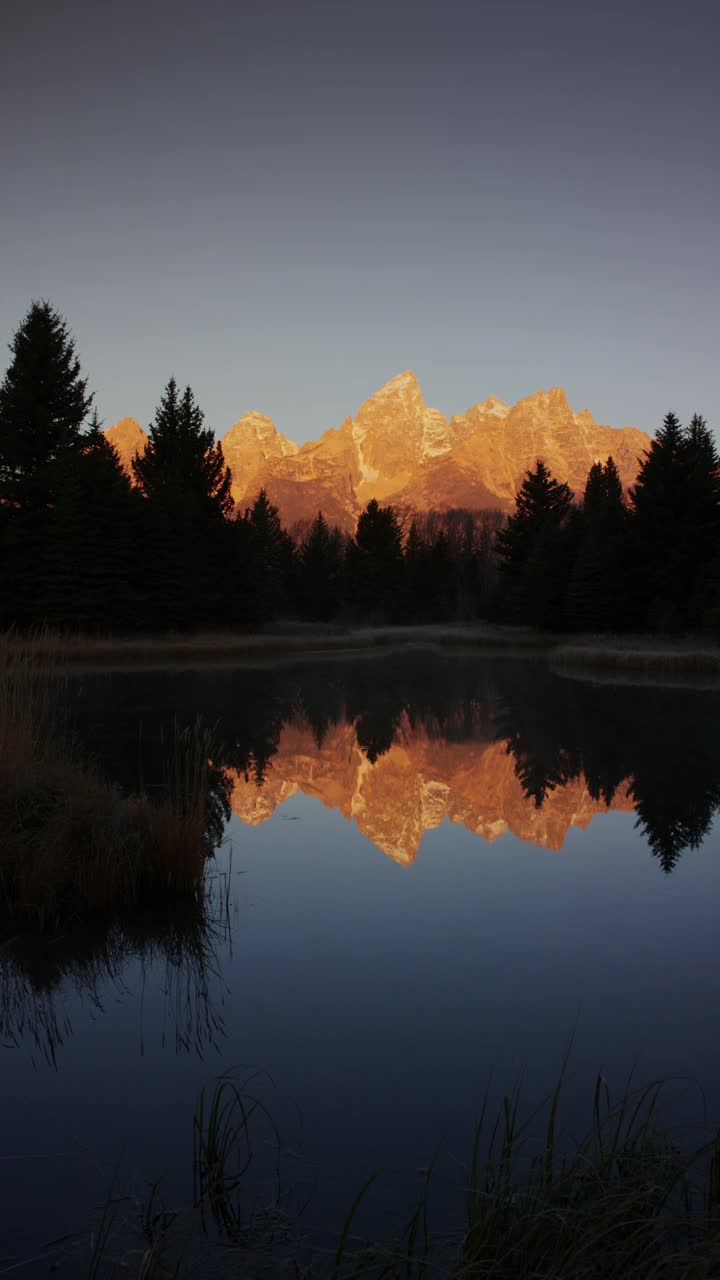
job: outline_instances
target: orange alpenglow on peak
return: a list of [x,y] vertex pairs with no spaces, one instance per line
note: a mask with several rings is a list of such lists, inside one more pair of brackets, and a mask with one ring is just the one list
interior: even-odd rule
[[129,417],[119,421],[105,431],[105,435],[108,440],[116,449],[124,470],[130,475],[130,465],[132,458],[144,452],[147,445],[148,438],[135,418]]
[[295,456],[300,447],[279,432],[270,418],[256,411],[250,411],[242,416],[229,430],[222,440],[223,453],[232,475],[232,494],[237,503],[244,499],[251,500],[262,486],[262,482],[255,484],[268,461]]
[[[590,466],[613,455],[625,489],[633,484],[650,437],[633,427],[616,428],[597,424],[588,408],[574,413],[562,387],[540,390],[510,406],[493,396],[450,418],[426,405],[416,376],[408,369],[389,380],[361,405],[355,416],[300,446],[278,431],[271,419],[256,411],[244,414],[222,439],[222,449],[232,473],[233,497],[240,508],[251,503],[262,486],[277,506],[287,527],[312,520],[321,508],[329,522],[353,532],[358,516],[371,498],[391,503],[404,513],[457,508],[512,510],[525,473],[542,457],[556,478],[569,484],[576,494],[582,494]],[[144,447],[145,436],[134,419],[125,419],[107,431],[124,458]]]

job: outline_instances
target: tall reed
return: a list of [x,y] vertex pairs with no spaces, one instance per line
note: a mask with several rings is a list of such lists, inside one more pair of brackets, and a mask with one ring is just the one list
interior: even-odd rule
[[[335,1234],[309,1232],[301,1214],[289,1213],[290,1195],[269,1194],[264,1215],[257,1208],[257,1181],[248,1181],[257,1143],[256,1119],[280,1154],[280,1136],[248,1080],[237,1083],[225,1075],[208,1097],[203,1090],[193,1117],[194,1203],[182,1211],[164,1209],[156,1186],[135,1219],[142,1221],[145,1244],[136,1255],[158,1267],[152,1274],[177,1276],[302,1275],[305,1280],[358,1280],[362,1275],[380,1280],[543,1280],[712,1280],[720,1274],[720,1150],[716,1137],[696,1150],[681,1149],[665,1132],[657,1116],[665,1082],[658,1081],[636,1090],[629,1087],[614,1102],[602,1076],[596,1079],[587,1134],[578,1142],[561,1136],[560,1105],[563,1078],[540,1111],[522,1114],[518,1089],[507,1095],[493,1119],[485,1103],[472,1138],[470,1162],[458,1187],[458,1218],[454,1227],[432,1231],[430,1208],[434,1165],[421,1170],[421,1190],[407,1225],[394,1240],[377,1240],[356,1234],[357,1213],[367,1196],[382,1194],[382,1175],[373,1174],[358,1190]],[[105,1243],[102,1276],[112,1276],[120,1234]],[[125,1219],[122,1256],[127,1260],[132,1223]],[[538,1124],[544,1124],[544,1140],[538,1140]],[[128,1275],[144,1276],[141,1267]]]

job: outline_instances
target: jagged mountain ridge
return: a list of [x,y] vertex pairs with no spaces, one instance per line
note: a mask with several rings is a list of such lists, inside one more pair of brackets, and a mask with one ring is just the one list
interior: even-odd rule
[[[493,397],[449,418],[426,405],[416,376],[408,370],[384,385],[338,428],[330,428],[316,440],[298,445],[278,431],[271,419],[255,411],[244,414],[222,438],[222,448],[233,476],[233,497],[240,508],[249,503],[264,486],[288,527],[311,520],[321,508],[328,520],[351,532],[360,513],[371,497],[409,511],[495,508],[510,512],[525,472],[542,456],[555,476],[581,494],[590,465],[613,455],[626,489],[635,481],[641,456],[650,443],[649,436],[633,427],[616,428],[597,424],[588,410],[574,413],[563,390],[557,387],[524,398],[511,407]],[[106,435],[115,444],[126,467],[135,452],[144,449],[147,438],[135,419],[125,418],[107,430]]]

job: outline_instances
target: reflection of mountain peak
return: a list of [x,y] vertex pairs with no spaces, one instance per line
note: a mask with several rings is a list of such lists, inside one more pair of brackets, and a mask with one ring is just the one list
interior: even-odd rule
[[[256,825],[271,817],[277,805],[298,791],[321,800],[326,807],[339,810],[347,820],[353,819],[361,833],[397,862],[407,866],[415,859],[424,833],[439,826],[447,818],[491,842],[510,831],[520,839],[551,850],[560,850],[571,827],[586,828],[594,814],[607,811],[604,802],[592,800],[582,776],[550,792],[539,809],[525,794],[506,743],[471,740],[448,742],[430,736],[425,729],[414,729],[404,714],[391,747],[372,764],[357,743],[354,723],[331,726],[319,749],[310,727],[302,722],[285,723],[262,788],[239,772],[235,777],[231,801],[233,809],[243,822]],[[625,785],[617,791],[612,808],[629,811],[633,808]]]

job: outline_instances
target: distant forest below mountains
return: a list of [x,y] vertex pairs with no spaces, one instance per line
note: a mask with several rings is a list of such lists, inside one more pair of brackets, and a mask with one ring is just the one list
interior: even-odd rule
[[[167,382],[145,445],[125,467],[98,420],[67,324],[48,302],[33,303],[13,338],[11,362],[0,388],[0,625],[126,632],[217,627],[255,627],[282,617],[312,621],[387,622],[489,619],[555,630],[720,631],[720,459],[711,431],[697,413],[684,427],[671,412],[638,458],[635,482],[626,489],[627,460],[596,459],[575,492],[545,457],[535,457],[517,486],[514,509],[441,505],[413,511],[406,488],[402,505],[370,497],[351,532],[323,510],[290,534],[264,487],[238,505],[227,461],[190,389]],[[587,438],[588,425],[575,415],[565,447],[573,452],[572,429]]]

